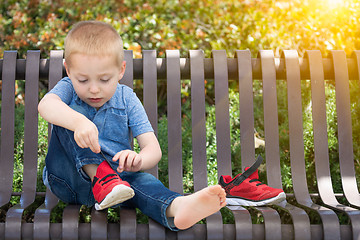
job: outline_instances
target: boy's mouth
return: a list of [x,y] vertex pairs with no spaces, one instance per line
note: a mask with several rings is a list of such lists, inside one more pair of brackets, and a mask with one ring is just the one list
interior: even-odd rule
[[97,103],[101,101],[103,99],[101,98],[89,98],[90,102],[93,103]]

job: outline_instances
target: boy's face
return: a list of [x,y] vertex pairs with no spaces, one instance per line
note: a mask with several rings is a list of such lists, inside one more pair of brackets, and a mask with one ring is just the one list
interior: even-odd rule
[[117,66],[113,56],[98,56],[76,53],[71,56],[71,66],[69,66],[65,63],[67,73],[73,84],[75,90],[79,98],[94,108],[98,109],[109,100],[110,100],[116,90],[118,81],[123,77],[125,70],[126,63],[124,61],[121,66]]

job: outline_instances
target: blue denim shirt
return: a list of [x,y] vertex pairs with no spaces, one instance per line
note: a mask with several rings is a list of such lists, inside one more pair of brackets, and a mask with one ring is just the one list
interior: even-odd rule
[[56,84],[56,86],[48,93],[53,93],[59,96],[63,102],[70,106],[78,106],[86,111],[83,114],[95,124],[99,132],[99,143],[103,152],[113,157],[118,152],[127,149],[131,149],[131,145],[130,132],[134,137],[147,132],[153,132],[153,129],[149,121],[144,108],[140,101],[132,89],[122,84],[118,84],[116,91],[112,98],[107,102],[98,110],[95,108],[90,106],[79,98],[75,91],[70,78],[65,77]]

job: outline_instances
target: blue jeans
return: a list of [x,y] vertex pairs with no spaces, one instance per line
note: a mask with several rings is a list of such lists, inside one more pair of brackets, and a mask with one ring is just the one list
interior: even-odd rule
[[[91,186],[91,180],[83,170],[82,167],[87,164],[100,164],[104,159],[102,155],[92,152],[89,148],[83,149],[79,147],[75,141],[73,132],[64,128],[53,125],[52,132],[47,155],[45,161],[46,165],[43,172],[43,180],[45,185],[62,201],[70,204],[79,204],[89,206],[93,206],[95,202]],[[167,188],[156,178],[151,174],[140,172],[122,172],[119,175],[122,180],[127,181],[135,192],[135,196],[131,199],[124,202],[120,205],[138,208],[146,215],[168,228],[174,231],[178,230],[166,216],[166,209],[176,197],[181,196],[180,194],[172,191]],[[117,162],[110,161],[113,169],[117,169]],[[105,157],[112,159],[111,155]]]

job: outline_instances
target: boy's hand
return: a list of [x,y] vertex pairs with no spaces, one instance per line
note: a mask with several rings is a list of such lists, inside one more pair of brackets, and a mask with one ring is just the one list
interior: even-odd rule
[[84,148],[89,148],[95,153],[99,153],[101,149],[98,139],[98,130],[95,124],[89,120],[85,121],[81,121],[81,123],[77,124],[77,125],[74,131],[74,136],[75,140],[79,147]]
[[116,170],[120,173],[124,171],[136,172],[141,170],[142,164],[142,156],[137,153],[133,151],[129,150],[124,150],[119,152],[113,157],[112,161],[119,161],[119,166]]

